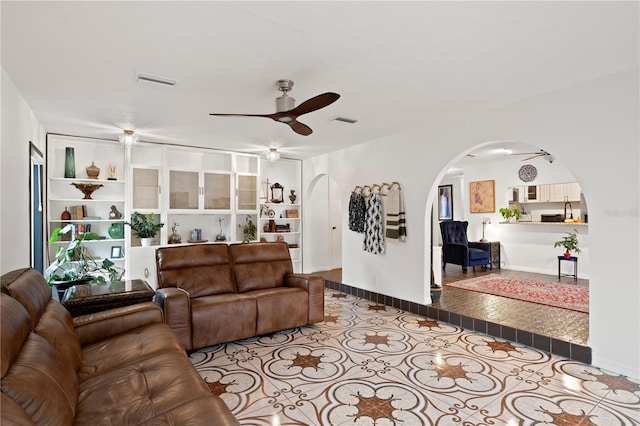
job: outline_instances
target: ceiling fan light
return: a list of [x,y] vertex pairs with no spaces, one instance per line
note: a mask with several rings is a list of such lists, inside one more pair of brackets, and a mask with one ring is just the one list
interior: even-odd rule
[[274,162],[280,159],[280,154],[277,150],[276,148],[270,148],[266,155],[266,157],[269,161]]
[[127,146],[131,146],[137,143],[138,142],[138,138],[137,137],[132,130],[124,130],[123,134],[119,136],[119,141],[122,145]]

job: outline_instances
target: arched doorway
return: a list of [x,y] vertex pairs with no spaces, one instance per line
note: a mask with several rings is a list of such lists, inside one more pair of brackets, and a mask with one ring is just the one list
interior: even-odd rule
[[304,247],[306,247],[305,258],[314,260],[304,264],[304,272],[328,271],[342,268],[342,223],[341,219],[342,205],[338,183],[327,174],[320,174],[313,179],[308,188],[309,196],[305,203],[305,215],[314,229],[323,229],[329,238],[313,240],[313,233],[306,238]]
[[[497,242],[500,252],[498,270],[474,271],[464,274],[460,266],[449,264],[443,272],[440,258],[433,259],[431,267],[441,273],[439,284],[498,274],[514,280],[537,279],[566,285],[574,282],[557,277],[560,250],[553,247],[553,235],[558,238],[575,227],[579,229],[580,237],[585,249],[580,256],[580,279],[576,281],[577,285],[588,286],[589,261],[588,250],[588,226],[584,223],[567,225],[563,223],[543,223],[541,217],[564,213],[565,203],[554,198],[542,198],[539,192],[530,194],[535,198],[519,205],[528,210],[527,222],[510,225],[502,224],[503,219],[499,212],[500,207],[513,206],[518,200],[513,198],[513,188],[522,188],[525,195],[529,186],[536,186],[538,191],[549,189],[551,184],[574,182],[574,177],[561,161],[537,147],[508,141],[483,143],[453,160],[441,174],[441,178],[433,185],[429,199],[434,201],[426,209],[432,211],[430,227],[432,236],[432,253],[437,253],[441,240],[439,225],[438,188],[447,185],[453,192],[453,214],[451,219],[469,222],[468,237],[470,241],[478,241],[486,230],[488,240]],[[530,310],[537,320],[522,321],[522,327],[507,310],[524,309],[510,301],[502,304],[497,300],[506,298],[477,293],[457,304],[451,298],[465,297],[470,291],[451,290],[445,285],[441,301],[430,305],[454,313],[456,317],[471,318],[471,324],[479,323],[486,333],[491,325],[501,337],[517,341],[516,330],[520,330],[524,343],[535,347],[534,335],[546,345],[557,339],[567,345],[566,339],[580,346],[587,347],[589,318],[588,314],[556,309],[555,311],[538,304]],[[495,184],[495,203],[493,211],[477,214],[470,211],[470,186],[471,182],[489,180]],[[551,332],[556,323],[579,323],[582,328],[572,335]],[[587,218],[588,212],[585,198],[581,195],[579,202],[571,204],[575,218]],[[525,164],[538,173],[532,180],[529,176],[520,177],[518,173]],[[492,223],[488,229],[482,224],[487,218]],[[544,346],[543,350],[551,350],[550,346]]]

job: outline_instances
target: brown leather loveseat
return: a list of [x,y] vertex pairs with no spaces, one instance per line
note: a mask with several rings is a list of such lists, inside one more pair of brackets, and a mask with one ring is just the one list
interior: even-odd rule
[[156,250],[158,285],[156,300],[162,307],[167,322],[187,351],[220,343],[232,341],[324,321],[324,281],[322,277],[304,274],[294,274],[287,243],[271,242],[266,243],[226,244],[203,244],[160,248]]
[[192,365],[171,330],[163,323],[161,310],[154,302],[148,302],[79,317],[73,319],[63,306],[51,298],[51,290],[41,275],[33,269],[25,268],[2,275],[1,312],[1,425],[8,425],[240,425],[221,399],[213,394]]

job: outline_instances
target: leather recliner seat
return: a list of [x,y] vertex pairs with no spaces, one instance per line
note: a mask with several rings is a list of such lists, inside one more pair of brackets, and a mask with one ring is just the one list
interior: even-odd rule
[[324,321],[324,281],[322,277],[305,274],[295,274],[287,244],[280,242],[233,244],[206,244],[163,247],[156,250],[156,258],[159,289],[155,298],[164,311],[166,321],[176,334],[186,350],[193,350],[217,344],[246,338]]

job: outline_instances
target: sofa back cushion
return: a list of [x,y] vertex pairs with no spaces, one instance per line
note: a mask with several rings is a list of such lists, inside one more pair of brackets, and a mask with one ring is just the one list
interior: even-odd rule
[[233,244],[229,245],[229,251],[233,266],[233,270],[237,288],[240,293],[254,290],[271,288],[283,286],[285,275],[293,272],[292,263],[287,243],[281,242],[269,242],[267,243],[251,243]]
[[[31,319],[25,308],[16,300],[5,294],[0,294],[1,349],[2,393],[22,408],[35,424],[52,424],[53,419],[58,425],[71,425],[74,419],[78,393],[78,380],[74,368],[61,355],[59,351],[42,336],[30,331]],[[11,410],[15,415],[22,414],[17,410]]]
[[32,324],[32,329],[37,324],[46,307],[51,299],[51,289],[42,275],[33,268],[21,268],[2,275],[1,280],[2,292],[8,294],[22,304],[31,318]]
[[81,346],[79,338],[74,328],[72,319],[68,311],[59,303],[51,298],[51,289],[41,274],[32,268],[23,268],[2,275],[2,291],[21,304],[28,314],[31,321],[31,331],[43,337],[59,352],[65,363],[72,367],[74,372],[78,370],[81,362]]
[[191,298],[203,296],[227,293],[235,293],[236,289],[233,280],[227,245],[223,244],[198,244],[186,246],[163,247],[156,250],[156,257],[158,284],[160,288],[173,287],[180,288],[188,292]]

